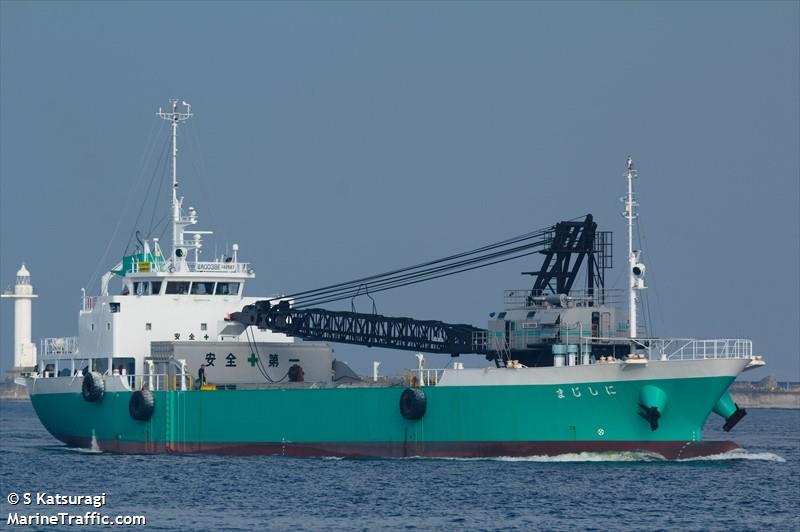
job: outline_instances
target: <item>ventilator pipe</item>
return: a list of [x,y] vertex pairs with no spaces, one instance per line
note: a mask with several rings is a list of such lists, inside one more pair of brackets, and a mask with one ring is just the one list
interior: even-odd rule
[[569,366],[575,366],[577,363],[578,355],[578,345],[570,344],[567,349],[568,349],[568,358],[567,358]]
[[581,365],[589,365],[591,361],[591,345],[587,344],[583,344],[585,345],[581,345]]
[[554,344],[552,347],[552,352],[554,356],[554,366],[559,367],[564,366],[565,360],[565,355],[567,351],[567,346],[564,344]]

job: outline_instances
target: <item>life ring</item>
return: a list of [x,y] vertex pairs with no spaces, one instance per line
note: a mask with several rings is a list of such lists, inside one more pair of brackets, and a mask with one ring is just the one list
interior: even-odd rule
[[424,392],[418,388],[406,388],[400,396],[400,410],[401,414],[405,419],[412,420],[418,420],[422,418],[426,412],[427,402]]
[[103,397],[104,391],[104,381],[102,377],[98,372],[90,371],[85,374],[82,384],[82,395],[85,401],[90,402],[97,402]]
[[154,396],[149,390],[144,389],[142,390],[138,390],[133,393],[129,401],[129,412],[131,417],[136,420],[143,421],[148,421],[152,416],[154,412]]

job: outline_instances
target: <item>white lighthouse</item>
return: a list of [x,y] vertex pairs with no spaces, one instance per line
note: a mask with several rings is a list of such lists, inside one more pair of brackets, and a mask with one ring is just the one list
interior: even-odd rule
[[14,370],[30,369],[36,365],[36,346],[31,342],[32,300],[39,296],[34,294],[30,279],[30,273],[23,263],[16,275],[16,283],[13,292],[7,291],[0,295],[3,298],[11,298],[15,300],[14,354]]

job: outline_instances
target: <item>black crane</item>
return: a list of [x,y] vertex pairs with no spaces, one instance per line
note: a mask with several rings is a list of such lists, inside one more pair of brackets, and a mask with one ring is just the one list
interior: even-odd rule
[[330,310],[318,308],[298,309],[291,307],[288,300],[279,302],[259,301],[230,316],[230,320],[239,322],[247,326],[251,325],[311,341],[322,341],[435,353],[445,353],[455,356],[468,353],[485,353],[485,341],[482,347],[476,343],[484,330],[470,325],[459,325],[430,320],[420,320],[404,317],[391,317],[375,314]]
[[348,311],[335,311],[311,306],[352,298],[364,293],[369,294],[427,281],[539,253],[545,255],[540,271],[523,273],[536,276],[529,298],[548,293],[569,295],[582,266],[586,265],[586,285],[588,293],[604,288],[604,271],[611,266],[611,232],[599,232],[591,214],[579,220],[562,221],[553,226],[521,235],[443,258],[355,280],[257,302],[231,314],[227,320],[312,341],[323,341],[433,353],[445,353],[454,356],[471,353],[485,355],[487,359],[498,361],[499,354],[487,349],[486,330],[469,325]]

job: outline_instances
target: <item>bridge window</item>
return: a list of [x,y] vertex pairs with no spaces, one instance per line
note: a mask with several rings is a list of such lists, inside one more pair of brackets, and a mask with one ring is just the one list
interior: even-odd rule
[[240,283],[236,282],[218,282],[216,288],[216,295],[238,295],[239,291],[239,287]]
[[171,295],[184,295],[189,293],[190,282],[176,281],[168,282],[167,283],[166,289],[165,293]]
[[106,372],[109,368],[108,367],[108,358],[96,358],[91,360],[91,364],[92,370],[102,374]]
[[192,283],[191,294],[196,295],[212,295],[214,292],[214,282],[198,282],[196,281]]
[[150,293],[153,295],[159,295],[161,291],[162,281],[152,281],[151,284],[151,289]]

